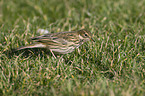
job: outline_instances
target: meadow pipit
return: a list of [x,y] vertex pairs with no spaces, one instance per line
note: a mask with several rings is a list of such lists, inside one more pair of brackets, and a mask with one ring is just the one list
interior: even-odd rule
[[19,50],[29,48],[46,48],[50,50],[52,52],[59,54],[65,54],[73,52],[75,48],[77,48],[83,44],[85,42],[90,40],[95,41],[92,38],[92,36],[90,32],[83,29],[82,30],[74,31],[62,32],[49,34],[36,37],[30,39],[36,42],[35,43],[27,46],[21,47],[16,50]]

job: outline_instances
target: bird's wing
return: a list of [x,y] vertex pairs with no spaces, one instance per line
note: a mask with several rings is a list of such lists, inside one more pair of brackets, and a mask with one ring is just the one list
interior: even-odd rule
[[51,35],[49,34],[47,35],[38,36],[36,37],[32,37],[31,40],[37,41],[38,40],[47,38],[47,39],[51,37]]
[[43,36],[34,37],[30,39],[36,42],[38,42],[48,45],[59,45],[60,46],[67,45],[67,41],[65,39],[58,37],[50,35],[41,35]]

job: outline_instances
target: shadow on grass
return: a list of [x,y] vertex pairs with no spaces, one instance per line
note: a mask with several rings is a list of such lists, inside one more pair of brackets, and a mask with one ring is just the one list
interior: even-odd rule
[[4,52],[3,53],[10,59],[14,56],[19,56],[22,55],[20,56],[25,58],[34,56],[34,57],[39,55],[42,56],[46,56],[44,54],[52,55],[50,51],[46,49],[42,48],[33,48],[31,49],[27,49],[19,50],[11,49]]

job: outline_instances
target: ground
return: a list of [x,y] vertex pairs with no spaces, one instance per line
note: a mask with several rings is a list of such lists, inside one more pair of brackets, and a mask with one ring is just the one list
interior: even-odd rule
[[[121,96],[145,96],[145,24],[145,0],[1,0],[0,3],[0,73],[0,95],[8,96],[9,95],[37,95],[64,96],[64,95],[77,96],[75,95],[84,96],[88,95],[95,96],[109,96],[107,95],[114,96],[112,95]],[[56,60],[49,51],[45,49],[23,50],[15,53],[14,49],[23,46],[33,43],[29,38],[40,35],[37,31],[39,29],[45,29],[52,33],[65,31],[78,30],[83,28],[89,30],[93,35],[94,40],[96,41],[95,43],[91,42],[86,43],[74,52],[65,55],[60,59],[61,55],[57,56]]]

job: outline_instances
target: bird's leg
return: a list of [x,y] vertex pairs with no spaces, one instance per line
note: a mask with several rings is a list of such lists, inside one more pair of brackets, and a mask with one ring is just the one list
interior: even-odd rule
[[50,51],[55,59],[56,59],[56,57],[51,49],[50,50]]
[[59,55],[59,62],[63,61],[63,57],[62,59],[63,55],[62,54],[61,58]]
[[62,55],[59,60],[63,59],[62,60],[64,59],[62,57],[65,55]]

